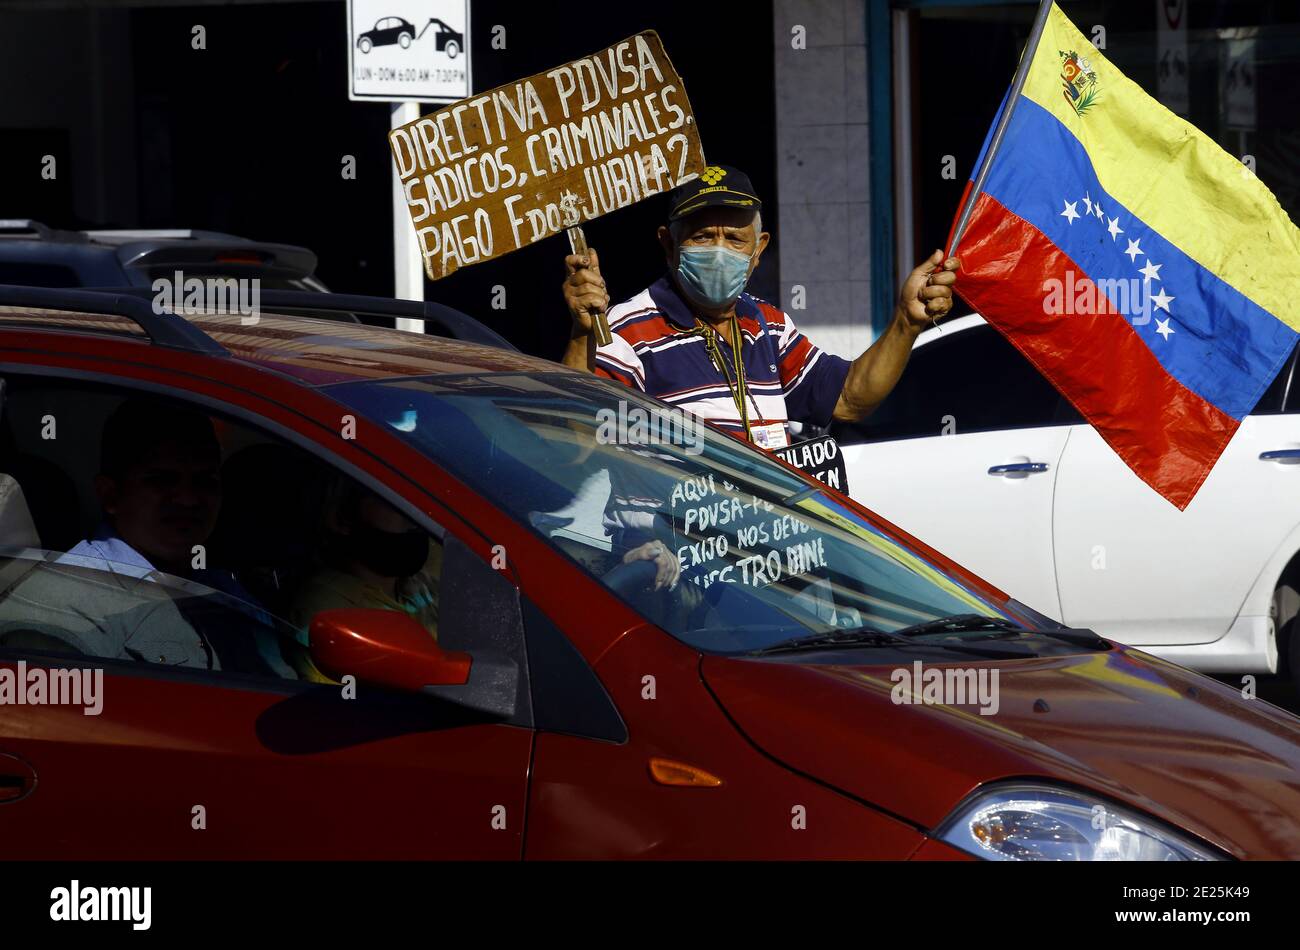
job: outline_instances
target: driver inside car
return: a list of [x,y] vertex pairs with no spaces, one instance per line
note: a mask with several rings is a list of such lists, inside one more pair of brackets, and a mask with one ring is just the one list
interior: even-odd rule
[[222,451],[210,419],[196,410],[148,398],[128,398],[109,416],[101,435],[101,465],[94,483],[103,518],[93,535],[68,551],[69,555],[101,559],[113,565],[125,565],[194,580],[242,599],[251,599],[231,574],[191,566],[214,528],[221,505],[220,463]]
[[[291,678],[294,674],[281,657],[277,638],[268,632],[269,622],[253,598],[229,572],[194,566],[214,528],[221,505],[221,449],[211,418],[196,409],[163,399],[130,396],[111,413],[101,433],[101,465],[94,484],[104,518],[91,537],[72,547],[58,563],[83,563],[114,574],[147,580],[156,571],[197,585],[194,595],[172,601],[183,617],[166,620],[154,610],[131,617],[122,616],[113,637],[121,637],[123,655],[150,662],[262,673]],[[204,588],[228,595],[220,604],[204,603]],[[114,655],[98,644],[91,649],[92,655]]]

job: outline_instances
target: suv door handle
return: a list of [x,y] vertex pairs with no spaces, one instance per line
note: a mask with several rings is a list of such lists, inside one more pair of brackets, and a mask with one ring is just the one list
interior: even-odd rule
[[16,756],[0,753],[0,805],[20,800],[32,791],[35,786],[36,778],[35,770],[26,762]]
[[1018,462],[995,465],[988,469],[988,474],[998,476],[1010,476],[1046,472],[1050,467],[1048,463],[1038,462]]
[[1259,459],[1265,461],[1276,461],[1286,463],[1293,463],[1300,462],[1300,448],[1294,448],[1292,449],[1283,449],[1267,451],[1260,453]]

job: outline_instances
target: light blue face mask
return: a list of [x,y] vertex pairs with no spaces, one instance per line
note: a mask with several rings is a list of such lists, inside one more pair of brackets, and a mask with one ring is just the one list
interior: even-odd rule
[[686,247],[678,249],[679,262],[677,271],[683,293],[697,305],[711,309],[725,308],[737,299],[746,285],[752,258],[719,244],[703,247]]

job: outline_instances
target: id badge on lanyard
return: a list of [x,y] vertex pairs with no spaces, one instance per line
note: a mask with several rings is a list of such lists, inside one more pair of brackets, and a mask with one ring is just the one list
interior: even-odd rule
[[788,431],[785,422],[764,422],[760,420],[750,423],[750,433],[753,444],[762,449],[770,451],[788,447],[790,443]]

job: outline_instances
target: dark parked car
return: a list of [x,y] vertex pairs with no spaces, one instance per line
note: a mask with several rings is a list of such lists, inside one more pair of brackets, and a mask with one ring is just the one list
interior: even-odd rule
[[258,278],[262,289],[326,291],[325,285],[314,276],[318,258],[311,250],[298,246],[254,241],[233,235],[206,230],[59,230],[29,219],[0,219],[0,284],[66,288],[85,287],[150,287],[157,277],[171,277],[178,269],[193,277]]
[[357,41],[357,47],[364,54],[369,52],[373,46],[400,45],[403,49],[408,48],[416,35],[414,25],[399,17],[386,17],[377,21],[373,29],[360,34]]
[[317,258],[310,249],[291,245],[257,242],[220,232],[189,230],[62,231],[31,220],[0,220],[0,285],[70,289],[82,288],[154,299],[153,282],[161,277],[173,282],[179,270],[185,277],[203,280],[257,279],[262,307],[275,307],[280,313],[407,329],[411,326],[396,321],[423,320],[425,333],[514,350],[503,337],[473,318],[439,303],[331,293],[314,274]]

